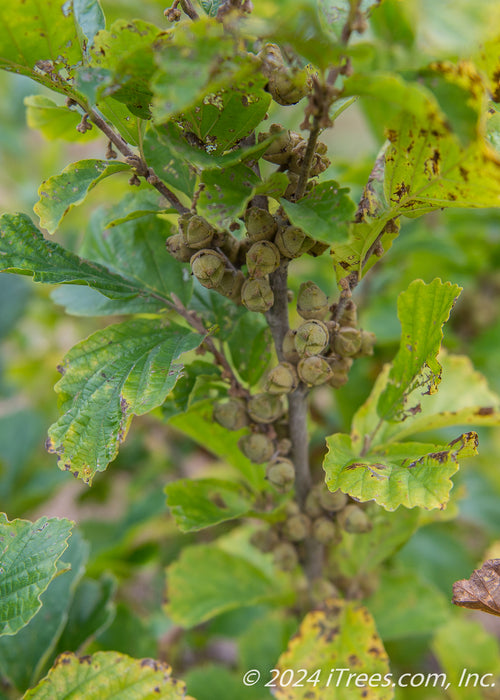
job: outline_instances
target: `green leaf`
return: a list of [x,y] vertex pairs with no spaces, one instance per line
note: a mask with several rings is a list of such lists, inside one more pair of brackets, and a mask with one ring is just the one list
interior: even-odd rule
[[182,700],[185,696],[185,684],[172,678],[171,669],[166,663],[150,659],[136,659],[114,652],[98,652],[90,656],[79,658],[71,653],[65,653],[60,656],[46,678],[41,681],[36,688],[28,691],[24,696],[24,700],[62,700],[72,694],[81,698],[94,696],[102,700],[120,699],[129,700],[133,698],[167,700]]
[[[26,280],[16,276],[8,275],[0,276],[0,339],[3,339],[12,329],[17,323],[25,310],[32,291]],[[1,227],[0,229],[0,252],[1,250]],[[0,267],[1,265],[1,251],[0,253]]]
[[223,153],[249,134],[262,122],[265,117],[271,101],[271,96],[263,88],[269,80],[263,76],[255,73],[249,79],[238,81],[237,86],[232,86],[206,96],[200,104],[182,114],[181,121],[184,130],[193,134],[205,144],[207,152],[219,155]]
[[73,0],[73,4],[75,15],[75,20],[80,41],[83,51],[86,52],[88,48],[92,44],[97,33],[104,29],[105,25],[105,18],[99,0]]
[[98,263],[94,263],[81,258],[53,242],[46,240],[27,215],[23,214],[10,215],[5,213],[0,219],[0,270],[2,271],[33,275],[34,281],[43,283],[56,284],[70,283],[85,284],[112,299],[126,300],[139,295],[144,295],[144,290],[135,281],[126,279],[110,271]]
[[338,551],[337,560],[340,572],[350,578],[362,578],[373,575],[384,561],[393,556],[412,536],[418,527],[420,514],[418,510],[399,509],[394,512],[388,512],[373,503],[366,506],[366,512],[373,526],[372,530],[367,533],[357,534],[342,532],[342,540],[338,545]]
[[208,16],[213,17],[217,16],[218,9],[221,3],[221,0],[200,0],[200,3],[203,9]]
[[153,24],[136,19],[129,21],[119,19],[113,23],[109,30],[99,32],[94,42],[91,65],[104,70],[102,82],[97,91],[97,100],[102,96],[110,96],[126,105],[133,114],[144,119],[150,118],[150,105],[153,96],[149,83],[156,69],[154,51],[169,36]]
[[203,664],[202,666],[194,667],[185,674],[185,681],[189,693],[194,695],[197,700],[231,700],[266,700],[272,700],[270,693],[263,695],[262,690],[256,687],[245,687],[242,682],[240,673],[228,670],[225,666],[212,664]]
[[191,198],[193,196],[196,184],[196,176],[188,162],[172,148],[169,145],[165,140],[160,138],[157,131],[149,127],[143,141],[143,147],[144,157],[147,163],[164,182]]
[[426,285],[422,280],[416,280],[410,284],[407,291],[400,294],[398,300],[398,317],[402,326],[402,332],[400,348],[392,364],[387,387],[382,393],[377,404],[377,412],[382,419],[401,421],[409,414],[418,410],[418,404],[408,405],[408,396],[418,389],[421,394],[434,394],[441,379],[441,367],[436,358],[443,338],[442,327],[449,317],[450,312],[461,290],[460,286],[447,283],[443,284],[438,278]]
[[105,99],[100,98],[99,103],[99,109],[104,116],[115,128],[131,146],[139,147],[144,129],[145,122],[131,112],[125,104],[120,102],[109,95]]
[[67,314],[78,316],[88,316],[88,317],[132,314],[141,313],[160,313],[165,307],[164,303],[152,297],[139,295],[131,299],[124,300],[107,298],[93,288],[76,285],[63,285],[53,290],[49,296],[55,303],[64,307]]
[[263,316],[259,314],[243,314],[234,325],[234,330],[228,340],[228,346],[233,364],[242,380],[253,386],[257,384],[268,366],[271,359],[271,338],[269,328]]
[[[291,638],[287,650],[281,655],[276,666],[281,672],[273,691],[275,697],[282,700],[322,700],[330,695],[337,700],[389,700],[395,696],[391,685],[384,684],[384,677],[389,671],[389,661],[381,640],[377,633],[373,619],[366,608],[357,603],[333,599],[327,599],[319,609],[309,612],[305,617],[297,633]],[[317,674],[318,684],[304,680],[300,683],[285,684],[289,676],[285,669],[294,670],[294,677],[298,678],[300,669],[307,669],[312,677],[314,670],[320,669]],[[350,671],[360,674],[355,683],[347,683],[346,678]],[[368,683],[370,677],[375,678],[375,674],[379,674],[379,682],[376,686]],[[285,681],[282,687],[279,683],[279,677]],[[342,678],[340,669],[345,669]]]
[[500,421],[500,398],[489,389],[486,379],[479,372],[475,371],[468,357],[441,353],[438,360],[442,366],[442,379],[437,393],[432,395],[422,395],[418,389],[407,398],[410,404],[419,403],[420,411],[407,416],[403,422],[397,423],[385,422],[376,429],[379,424],[379,418],[376,408],[379,397],[387,385],[390,365],[386,365],[377,379],[370,395],[354,416],[352,427],[353,443],[362,443],[364,436],[373,433],[372,445],[405,439],[412,434],[451,426],[470,425],[474,426],[489,425],[498,425]]
[[165,491],[167,495],[167,505],[179,528],[184,532],[199,530],[213,525],[240,517],[248,512],[253,507],[253,497],[243,486],[233,482],[216,479],[185,479],[172,482],[166,486]]
[[323,182],[317,185],[305,196],[298,202],[294,203],[284,199],[279,200],[292,224],[298,226],[314,239],[329,243],[343,242],[347,235],[347,225],[353,218],[356,207],[354,203],[347,195],[349,189],[340,187],[337,182],[332,180]]
[[176,623],[188,628],[193,627],[221,613],[272,599],[278,592],[274,583],[263,571],[239,556],[227,553],[212,545],[198,545],[184,548],[179,559],[167,568],[168,594],[167,612]]
[[[468,688],[465,683],[468,674],[478,673],[481,679],[486,673],[484,683],[493,684],[500,674],[500,651],[498,641],[494,635],[489,633],[479,621],[456,615],[447,624],[438,630],[432,644],[432,649],[441,667],[446,674],[449,685],[447,692],[452,700],[478,700],[485,696],[479,687],[475,687],[474,676],[469,676]],[[461,677],[465,669],[465,676]],[[463,683],[459,686],[461,678]]]
[[79,532],[75,531],[70,538],[68,548],[64,555],[64,563],[59,563],[66,568],[51,583],[41,597],[42,607],[26,626],[13,637],[0,639],[0,670],[20,691],[24,691],[38,681],[55,656],[55,647],[68,618],[68,613],[77,585],[84,573],[89,553],[89,545],[82,538]]
[[74,0],[45,0],[42,4],[37,0],[13,0],[2,7],[0,26],[0,68],[6,70],[28,76],[54,90],[69,94],[73,92],[68,81],[73,75],[73,68],[82,60],[82,55],[76,22]]
[[118,224],[110,228],[106,227],[118,218],[122,218],[128,210],[128,199],[108,210],[97,209],[90,218],[89,225],[81,252],[87,257],[103,264],[130,279],[148,295],[159,298],[157,308],[165,307],[162,299],[169,298],[171,292],[175,292],[184,304],[189,304],[192,291],[192,280],[187,266],[177,261],[167,252],[165,244],[167,238],[172,232],[172,225],[164,219],[153,215],[146,216]]
[[5,514],[0,512],[0,635],[14,635],[32,619],[41,606],[40,597],[57,573],[57,563],[68,545],[68,540],[73,523],[65,519],[43,517],[33,523],[26,520],[14,520],[9,522]]
[[463,435],[446,445],[439,445],[409,442],[405,443],[393,443],[374,448],[365,455],[359,456],[353,447],[351,438],[347,435],[338,433],[327,439],[328,451],[323,464],[326,474],[327,487],[332,491],[339,489],[353,498],[362,502],[372,500],[388,510],[393,510],[402,505],[408,508],[419,507],[427,509],[439,508],[443,509],[447,503],[452,485],[450,478],[458,469],[458,458],[476,455],[477,448],[477,433],[471,432]]
[[197,347],[202,340],[201,336],[185,328],[174,324],[164,328],[156,319],[138,319],[111,326],[97,332],[75,346],[65,357],[62,366],[63,377],[56,385],[61,416],[49,429],[48,450],[57,454],[60,468],[71,471],[89,485],[96,471],[103,471],[116,456],[119,445],[125,438],[133,415],[143,415],[161,404],[174,386],[182,370],[182,365],[173,363],[184,353]]
[[82,203],[90,190],[94,188],[102,179],[121,171],[130,170],[129,166],[125,163],[92,159],[87,159],[68,165],[59,175],[53,176],[43,182],[38,191],[40,198],[34,207],[35,213],[39,216],[41,227],[52,233],[56,230],[62,219],[72,207]]
[[384,641],[402,639],[416,635],[431,634],[442,625],[447,622],[450,616],[450,607],[447,599],[435,586],[419,576],[418,572],[397,569],[382,572],[377,592],[365,602],[374,618],[378,632]]
[[262,466],[251,463],[241,452],[238,447],[238,440],[245,433],[241,431],[229,432],[224,428],[212,421],[213,403],[210,399],[193,404],[186,413],[174,416],[169,420],[169,424],[176,428],[202,446],[237,469],[244,477],[246,481],[255,491],[266,490],[265,470]]
[[[153,118],[160,123],[194,105],[207,94],[226,86],[236,84],[235,75],[239,68],[238,64],[233,64],[229,59],[234,53],[233,39],[226,33],[222,24],[211,18],[206,17],[194,22],[184,22],[176,27],[171,41],[163,46],[156,54],[158,70],[152,82],[153,97]],[[251,72],[250,64],[246,71]]]
[[480,208],[497,206],[500,201],[500,163],[494,151],[481,141],[475,141],[467,148],[461,147],[457,138],[442,120],[435,118],[422,122],[409,113],[403,113],[389,134],[390,145],[386,152],[385,183],[386,198],[397,213],[414,217],[444,207],[471,207]]
[[78,651],[90,640],[96,637],[110,625],[115,616],[115,606],[113,600],[116,589],[116,579],[105,573],[99,580],[84,578],[78,584],[70,607],[68,611],[66,624],[61,636],[58,641],[56,655],[65,651]]
[[59,106],[50,98],[40,95],[34,95],[23,98],[26,109],[26,120],[29,128],[39,130],[47,140],[60,140],[75,142],[86,142],[99,138],[99,132],[95,129],[88,130],[83,133],[76,128],[81,121],[81,116],[77,111],[71,110],[65,106]]

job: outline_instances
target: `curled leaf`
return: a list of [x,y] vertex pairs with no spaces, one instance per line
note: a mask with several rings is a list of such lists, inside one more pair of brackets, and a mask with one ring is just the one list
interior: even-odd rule
[[500,616],[500,559],[489,559],[484,563],[480,569],[474,570],[470,578],[457,581],[453,584],[453,596],[452,600],[453,604],[466,608],[480,610],[495,615]]

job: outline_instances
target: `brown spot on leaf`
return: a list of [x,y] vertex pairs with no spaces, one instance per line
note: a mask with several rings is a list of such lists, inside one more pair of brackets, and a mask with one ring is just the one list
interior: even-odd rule
[[481,407],[476,413],[475,415],[482,416],[492,415],[494,412],[494,408],[492,407]]

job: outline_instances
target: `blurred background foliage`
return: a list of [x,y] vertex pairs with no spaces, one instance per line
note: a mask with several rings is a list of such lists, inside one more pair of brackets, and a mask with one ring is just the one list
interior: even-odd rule
[[[264,697],[260,691],[242,688],[238,675],[226,669],[271,668],[296,626],[294,618],[258,605],[222,615],[203,627],[181,634],[161,609],[164,593],[164,569],[188,542],[204,541],[210,534],[180,534],[167,514],[163,486],[175,477],[215,473],[221,467],[211,454],[156,417],[137,418],[118,458],[90,489],[56,467],[55,458],[43,450],[47,427],[56,419],[57,409],[53,386],[59,376],[56,368],[68,348],[110,320],[69,316],[50,299],[51,290],[14,275],[0,275],[0,508],[10,517],[66,516],[74,520],[90,547],[86,573],[79,585],[88,588],[107,581],[107,620],[86,651],[113,649],[135,656],[167,657],[177,676],[184,674],[190,693],[200,700]],[[396,314],[397,295],[416,277],[428,282],[436,277],[459,284],[464,289],[445,331],[445,348],[454,353],[467,355],[495,391],[500,392],[500,214],[498,210],[449,210],[406,221],[393,247],[356,290],[362,326],[378,335],[374,356],[355,363],[348,385],[337,391],[315,390],[312,401],[312,439],[316,467],[320,469],[325,436],[337,430],[348,431],[352,415],[368,394],[383,363],[393,358],[399,343],[400,329]],[[465,462],[455,478],[451,502],[445,513],[425,514],[426,522],[393,559],[392,568],[401,573],[400,592],[416,588],[411,578],[418,567],[418,584],[432,588],[434,606],[429,624],[403,626],[409,599],[403,600],[401,630],[382,625],[381,633],[395,667],[401,671],[434,669],[430,644],[437,624],[447,621],[431,647],[444,664],[439,648],[453,632],[454,615],[448,603],[452,582],[469,574],[500,541],[500,472],[498,468],[500,432],[490,429],[480,430],[480,456]],[[365,59],[370,68],[411,70],[436,58],[472,55],[499,13],[497,1],[387,0],[378,10],[362,41],[372,45]],[[0,74],[0,162],[0,210],[32,213],[40,182],[79,158],[103,157],[107,143],[94,130],[79,143],[45,138],[40,130],[27,127],[25,99],[33,94],[49,94],[27,78]],[[383,140],[374,105],[365,99],[347,109],[324,138],[333,164],[321,179],[336,178],[358,198]],[[108,179],[67,216],[54,238],[78,251],[92,210],[112,202],[123,184],[118,176]],[[139,17],[166,27],[163,2],[151,0],[103,0],[107,20]],[[301,282],[312,278],[334,299],[335,281],[330,260],[326,256],[294,262],[290,283],[296,292]],[[284,109],[274,105],[268,119],[296,129],[302,118],[302,106]],[[387,603],[398,604],[397,589],[380,602],[376,622],[388,616]],[[488,645],[495,645],[500,628],[495,619],[489,621]],[[433,698],[431,689],[411,690],[411,698]],[[232,526],[216,527],[219,535]]]

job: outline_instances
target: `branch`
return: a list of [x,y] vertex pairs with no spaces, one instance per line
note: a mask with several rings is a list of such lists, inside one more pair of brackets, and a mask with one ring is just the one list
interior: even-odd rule
[[288,263],[284,262],[276,271],[269,275],[269,282],[274,295],[274,304],[265,314],[266,319],[271,331],[278,359],[281,363],[284,359],[282,350],[283,340],[289,328],[288,311],[288,294],[287,281]]
[[84,105],[80,105],[86,112],[89,116],[89,119],[102,131],[124,157],[129,164],[137,171],[138,175],[145,177],[148,183],[152,185],[180,214],[185,213],[189,211],[180,201],[177,197],[161,180],[156,174],[152,168],[148,167],[147,163],[133,152],[121,135],[114,131],[100,115],[95,110]]
[[218,349],[212,337],[208,336],[208,331],[200,317],[193,311],[188,310],[174,293],[171,293],[172,302],[167,302],[167,305],[185,319],[193,329],[205,337],[203,343],[207,350],[213,355],[216,362],[223,370],[222,377],[230,382],[232,391],[235,396],[247,397],[251,394],[241,385],[224,353]]
[[315,116],[313,120],[313,124],[310,131],[304,159],[301,169],[297,186],[294,197],[295,201],[296,201],[303,197],[306,187],[312,162],[314,157],[317,140],[320,132],[320,120],[318,116]]

